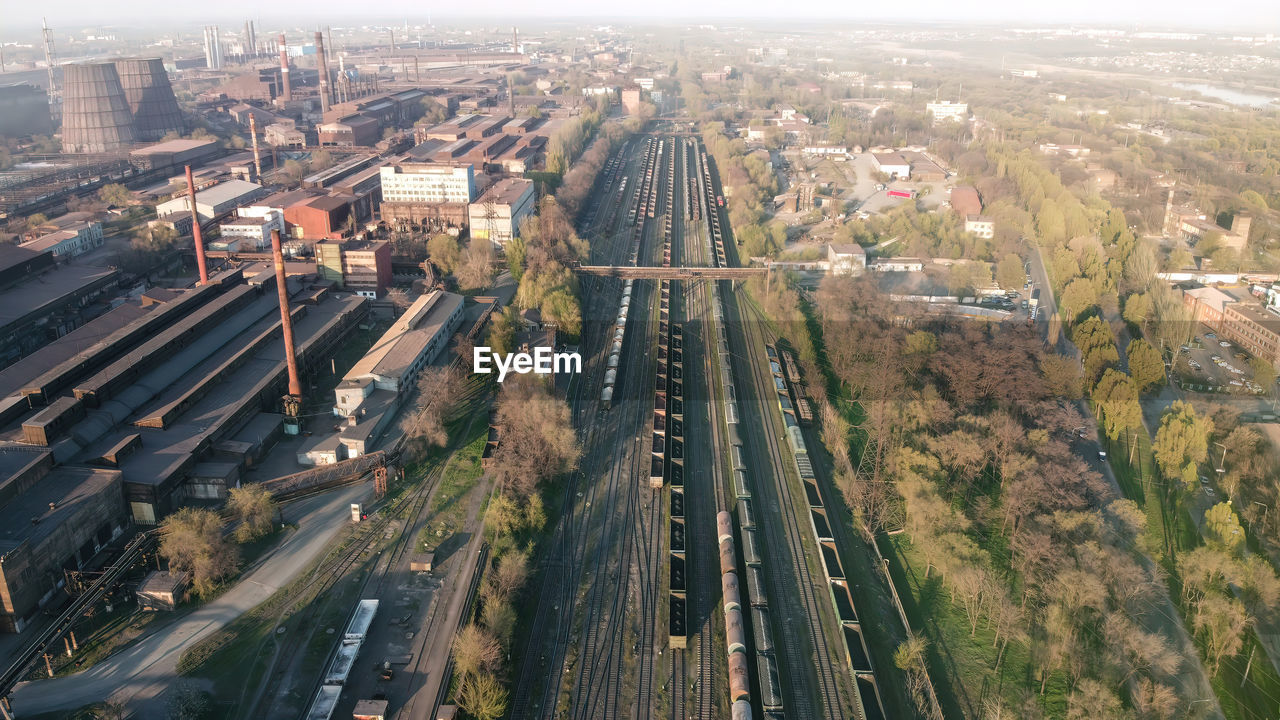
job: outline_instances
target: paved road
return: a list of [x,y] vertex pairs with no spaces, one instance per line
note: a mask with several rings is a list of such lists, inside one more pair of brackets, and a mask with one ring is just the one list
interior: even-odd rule
[[109,698],[135,705],[158,696],[173,682],[177,660],[186,649],[265,600],[300,574],[347,522],[350,502],[367,502],[371,487],[362,484],[285,506],[285,520],[298,524],[298,529],[260,560],[234,587],[206,606],[151,631],[124,650],[76,675],[20,684],[11,697],[14,709],[19,715],[71,710]]

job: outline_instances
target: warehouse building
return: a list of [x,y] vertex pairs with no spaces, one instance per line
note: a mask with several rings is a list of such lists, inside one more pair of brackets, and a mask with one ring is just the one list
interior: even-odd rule
[[[230,180],[196,192],[196,212],[203,224],[232,211],[238,207],[249,203],[265,194],[261,185],[241,180]],[[186,193],[157,205],[157,216],[162,217],[174,214],[190,214],[190,198]]]
[[6,366],[77,327],[97,308],[105,309],[99,302],[115,294],[118,288],[120,273],[118,269],[84,264],[56,265],[52,250],[37,252],[16,246],[0,244],[0,367]]
[[115,469],[56,466],[51,452],[0,448],[0,632],[19,633],[50,603],[57,605],[66,596],[60,596],[68,571],[90,567],[96,555],[113,539],[122,534],[129,525],[122,492],[122,473]]
[[329,464],[370,452],[378,440],[394,420],[403,401],[412,392],[420,372],[440,354],[462,321],[464,300],[462,296],[437,290],[418,298],[355,366],[348,372],[335,390],[334,415],[345,420],[339,433],[313,439],[298,451],[298,462],[307,465]]
[[53,126],[49,105],[49,98],[44,89],[27,83],[0,85],[0,136],[14,138],[36,135],[52,135]]
[[[5,424],[20,424],[22,441],[30,448],[49,451],[55,463],[119,469],[126,504],[135,524],[151,525],[190,499],[220,500],[281,433],[280,398],[286,388],[286,371],[274,271],[267,270],[248,278],[238,270],[217,275],[206,285],[158,299],[162,304],[28,383],[23,392],[32,409]],[[315,284],[313,275],[289,278],[296,356],[304,374],[326,367],[333,352],[368,314],[368,301],[355,295],[331,293],[327,284]]]

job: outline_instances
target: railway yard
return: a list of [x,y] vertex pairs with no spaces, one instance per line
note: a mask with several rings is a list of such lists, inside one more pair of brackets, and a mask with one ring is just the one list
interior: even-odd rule
[[801,427],[813,421],[797,365],[730,280],[678,279],[682,267],[730,268],[736,264],[715,170],[697,137],[651,134],[624,142],[602,170],[578,229],[591,242],[593,266],[668,269],[671,278],[639,279],[606,274],[584,276],[583,373],[574,383],[569,397],[585,454],[565,488],[565,503],[534,587],[528,637],[513,685],[512,718],[670,717],[674,718],[887,717],[857,613],[856,584],[847,580]]

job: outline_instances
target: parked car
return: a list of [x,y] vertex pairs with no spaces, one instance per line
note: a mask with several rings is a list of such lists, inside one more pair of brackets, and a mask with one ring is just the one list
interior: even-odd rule
[[1230,343],[1226,341],[1219,341],[1219,346],[1224,348],[1228,348],[1232,347]]

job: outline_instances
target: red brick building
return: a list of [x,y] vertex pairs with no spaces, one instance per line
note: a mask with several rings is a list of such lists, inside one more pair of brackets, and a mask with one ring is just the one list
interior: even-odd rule
[[293,226],[293,236],[297,238],[318,240],[341,237],[350,213],[349,198],[330,195],[306,199],[283,209],[286,222]]

